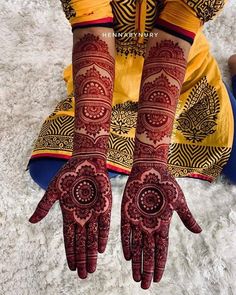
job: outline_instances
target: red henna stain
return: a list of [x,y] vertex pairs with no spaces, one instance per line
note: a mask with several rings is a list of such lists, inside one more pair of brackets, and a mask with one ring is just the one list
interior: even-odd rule
[[111,117],[115,62],[113,57],[109,53],[108,48],[108,44],[97,36],[90,34],[86,34],[73,46],[73,71],[75,95],[75,128],[73,146],[73,156],[62,168],[50,184],[44,196],[30,219],[31,223],[35,223],[44,218],[54,203],[59,200],[60,205],[63,217],[63,228],[65,247],[68,265],[71,270],[77,270],[79,277],[83,279],[87,277],[87,273],[96,271],[97,260],[97,252],[104,252],[107,242],[110,224],[112,197],[111,186],[106,166],[106,157]]
[[167,258],[168,246],[168,233],[172,215],[175,209],[188,229],[197,233],[201,231],[199,226],[189,211],[183,192],[173,176],[167,171],[168,144],[170,140],[177,104],[186,69],[186,61],[183,51],[179,45],[170,40],[164,40],[150,48],[144,63],[139,101],[134,153],[134,163],[124,191],[121,209],[121,231],[123,251],[126,259],[131,261],[134,281],[141,281],[141,287],[145,289],[149,288],[152,281],[159,282],[163,274]]

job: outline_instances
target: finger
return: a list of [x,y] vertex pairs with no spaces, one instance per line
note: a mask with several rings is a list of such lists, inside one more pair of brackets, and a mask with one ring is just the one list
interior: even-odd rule
[[97,222],[90,222],[87,229],[87,272],[91,273],[95,272],[97,264],[98,246],[98,226]]
[[86,231],[85,227],[81,228],[78,224],[76,227],[76,264],[78,275],[81,279],[85,279],[87,277],[86,262]]
[[141,274],[142,256],[142,233],[140,229],[136,226],[132,229],[132,267],[133,279],[137,282],[141,281]]
[[166,263],[168,251],[168,235],[167,237],[163,237],[159,235],[157,235],[155,240],[156,244],[155,249],[156,247],[155,258],[155,266],[154,277],[153,281],[156,282],[160,282],[161,279],[163,275]]
[[109,210],[109,213],[104,214],[99,217],[98,224],[98,251],[99,253],[103,253],[105,251],[108,239],[110,224],[111,213]]
[[143,270],[142,277],[141,288],[146,289],[148,289],[150,286],[153,278],[154,268],[154,263],[155,245],[155,241],[153,236],[152,235],[144,234],[143,239]]
[[195,233],[200,233],[202,231],[201,227],[200,227],[190,211],[186,203],[184,202],[185,203],[181,204],[181,207],[176,210],[179,216],[186,227],[188,229],[192,232]]
[[121,238],[123,253],[126,260],[130,260],[131,258],[131,228],[130,224],[126,219],[125,217],[121,217]]
[[64,219],[63,225],[63,229],[64,237],[65,248],[68,266],[70,270],[75,271],[76,269],[75,249],[75,225],[72,223],[68,223],[68,225]]
[[55,188],[55,183],[53,180],[53,182],[49,187],[41,200],[38,204],[38,205],[35,211],[31,217],[30,216],[29,222],[34,223],[36,223],[43,219],[46,216],[50,209],[53,205],[58,199],[58,195]]

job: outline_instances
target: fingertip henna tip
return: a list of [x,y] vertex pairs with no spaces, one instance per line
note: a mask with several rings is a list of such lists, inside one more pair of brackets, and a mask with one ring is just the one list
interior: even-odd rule
[[96,265],[89,265],[87,269],[87,272],[90,273],[94,273],[96,270]]
[[79,272],[78,275],[80,279],[86,279],[87,277],[87,273],[85,272]]
[[193,232],[196,234],[198,234],[202,232],[202,228],[197,224],[196,225],[193,229]]
[[154,277],[153,282],[155,283],[159,283],[161,281],[162,277],[162,275],[161,275]]
[[33,224],[37,223],[38,221],[36,217],[35,216],[31,216],[28,221]]
[[142,281],[141,284],[141,288],[145,290],[149,289],[150,285],[148,282],[144,281]]
[[76,271],[76,267],[74,266],[68,265],[69,269],[72,271]]
[[136,276],[138,275],[134,276],[133,277],[134,281],[136,282],[140,282],[141,280],[141,276]]
[[125,254],[124,253],[124,257],[126,261],[130,261],[131,259],[131,255]]
[[101,255],[102,254],[105,252],[106,246],[100,246],[98,247],[98,251]]

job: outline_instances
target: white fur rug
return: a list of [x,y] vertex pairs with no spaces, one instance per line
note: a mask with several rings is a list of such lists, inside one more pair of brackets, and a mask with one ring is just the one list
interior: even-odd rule
[[[0,161],[1,165],[0,182],[1,201],[0,206],[0,295],[56,295],[61,294],[72,295],[119,295],[153,294],[170,295],[229,295],[236,294],[236,225],[236,186],[230,185],[219,179],[215,184],[209,184],[198,180],[184,179],[179,180],[192,211],[203,228],[202,234],[195,235],[188,232],[175,213],[171,226],[169,255],[165,274],[160,284],[155,284],[147,291],[140,290],[140,285],[132,280],[130,263],[125,261],[122,255],[119,229],[120,203],[126,177],[119,177],[112,181],[114,193],[114,202],[109,244],[105,254],[99,256],[97,271],[86,280],[78,279],[76,273],[69,271],[66,264],[63,240],[61,215],[58,204],[54,206],[47,218],[38,225],[30,225],[28,219],[43,194],[42,190],[33,182],[25,169],[30,156],[33,143],[44,119],[53,109],[56,103],[66,96],[66,91],[62,75],[63,68],[71,61],[72,34],[58,0],[7,0],[0,3],[0,89],[1,113],[0,134],[1,146]],[[225,80],[230,81],[227,69],[227,57],[236,51],[236,26],[235,22],[236,2],[231,0],[220,18],[208,25],[207,34],[212,43],[214,53],[223,71]]]

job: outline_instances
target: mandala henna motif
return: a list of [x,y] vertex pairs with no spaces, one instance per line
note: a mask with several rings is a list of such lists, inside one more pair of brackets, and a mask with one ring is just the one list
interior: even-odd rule
[[167,136],[171,133],[173,125],[173,119],[175,115],[175,103],[178,98],[179,92],[179,88],[174,85],[171,85],[168,80],[167,77],[162,74],[152,82],[146,82],[142,88],[141,97],[143,97],[142,104],[139,108],[139,122],[137,126],[137,134],[145,133],[148,138],[154,142],[155,144],[163,139],[163,137]]
[[73,73],[75,84],[75,116],[73,146],[73,154],[71,159],[63,166],[49,186],[44,196],[30,219],[33,224],[44,218],[54,203],[59,200],[63,218],[63,229],[66,254],[69,268],[72,270],[77,270],[79,277],[83,279],[87,277],[87,272],[94,272],[96,268],[97,258],[97,252],[104,252],[107,242],[109,232],[112,200],[111,186],[106,167],[106,159],[111,117],[114,74],[114,59],[109,52],[108,44],[97,36],[90,34],[86,34],[73,46]]
[[[122,225],[121,229],[122,235],[122,242],[124,253],[126,259],[132,259],[133,278],[137,281],[142,280],[142,288],[149,288],[152,278],[156,283],[160,281],[163,274],[166,262],[168,249],[168,229],[174,209],[177,212],[187,228],[195,233],[201,232],[201,228],[197,223],[189,210],[183,193],[176,181],[167,170],[164,163],[148,164],[141,163],[134,164],[133,169],[137,171],[132,171],[126,185],[122,201]],[[143,273],[141,273],[141,256],[142,250],[144,254],[143,269]],[[130,228],[137,229],[133,231],[132,238],[132,245],[130,245],[130,237],[131,233]],[[140,243],[140,240],[144,240],[144,244]],[[155,248],[157,252],[154,256]],[[152,243],[149,241],[157,240]]]
[[180,92],[180,86],[183,82],[186,66],[186,60],[184,57],[184,52],[177,44],[170,40],[163,40],[160,44],[158,43],[153,47],[150,50],[144,64],[141,89],[138,112],[137,131],[137,138],[144,136],[156,146],[165,137],[169,137],[173,127],[173,122],[178,99]]
[[138,111],[133,162],[133,166],[124,191],[121,209],[121,227],[122,245],[125,258],[132,261],[133,277],[135,281],[141,281],[141,288],[148,289],[152,281],[159,282],[163,274],[166,262],[168,249],[168,232],[171,219],[174,209],[178,213],[186,227],[194,233],[199,233],[201,229],[193,217],[187,206],[182,190],[174,178],[167,170],[168,147],[170,140],[177,104],[186,69],[186,58],[183,50],[179,44],[169,40],[164,40],[151,46],[144,63]]
[[68,172],[66,166],[64,167],[63,172],[58,175],[56,183],[57,194],[61,196],[60,201],[63,211],[65,210],[72,213],[74,222],[76,222],[79,226],[83,227],[91,218],[96,219],[101,214],[105,213],[110,208],[110,196],[111,192],[109,179],[107,175],[104,171],[100,170],[94,165],[95,159],[91,161],[78,160],[73,170],[69,167]]

